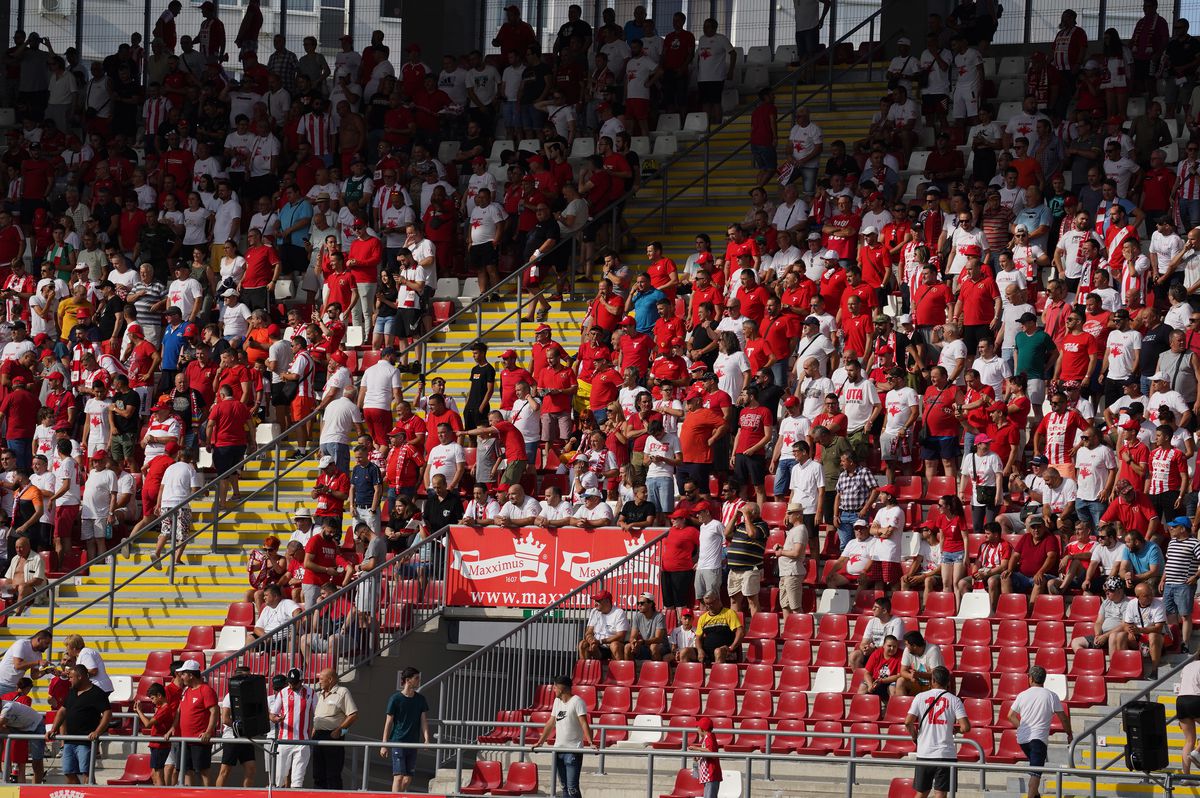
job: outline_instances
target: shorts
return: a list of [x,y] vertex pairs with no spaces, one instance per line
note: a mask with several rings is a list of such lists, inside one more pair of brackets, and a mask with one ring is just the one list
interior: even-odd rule
[[1195,586],[1183,584],[1165,584],[1162,593],[1165,613],[1169,616],[1174,615],[1182,617],[1187,617],[1191,615],[1193,608],[1193,602],[1196,590]]
[[1138,59],[1133,59],[1131,73],[1134,80],[1140,80],[1142,81],[1149,80],[1151,76],[1151,71],[1152,61],[1148,59],[1144,60]]
[[414,748],[392,748],[391,752],[392,770],[393,776],[413,776],[416,772],[416,764],[418,749]]
[[135,435],[132,433],[118,433],[114,432],[111,437],[110,446],[110,455],[115,462],[119,463],[130,458],[134,455],[136,447]]
[[874,581],[880,581],[888,584],[892,584],[898,582],[902,575],[902,571],[901,564],[897,562],[884,562],[874,561],[864,578],[869,582]]
[[954,93],[952,102],[953,118],[958,119],[978,116],[979,107],[979,97],[977,92],[972,92],[965,91]]
[[372,331],[376,334],[387,336],[392,335],[396,324],[396,314],[388,316],[378,316]]
[[290,401],[285,397],[283,387],[285,383],[281,382],[272,383],[270,387],[270,402],[272,407],[286,407],[290,405]]
[[1033,739],[1027,742],[1019,744],[1021,749],[1025,754],[1029,762],[1032,767],[1041,767],[1045,765],[1047,757],[1047,744],[1044,740]]
[[53,538],[69,540],[76,536],[76,530],[79,526],[81,509],[79,504],[55,507]]
[[359,584],[355,596],[355,608],[361,612],[366,613],[371,613],[377,611],[380,605],[379,600],[380,584],[378,578],[371,578],[365,580]]
[[894,462],[900,461],[902,456],[898,444],[902,440],[902,436],[896,432],[887,432],[885,431],[880,433],[879,443],[881,455],[881,459]]
[[235,466],[242,461],[245,457],[247,447],[243,445],[241,446],[224,446],[214,447],[212,452],[213,458],[213,464],[217,474],[222,474]]
[[527,461],[523,460],[509,462],[502,473],[501,479],[505,484],[512,485],[520,482],[524,475],[527,468]]
[[697,86],[700,102],[703,104],[721,104],[724,85],[724,81],[700,81]]
[[517,101],[506,101],[502,103],[502,115],[505,125],[506,130],[512,130],[520,127],[520,115]]
[[802,592],[804,575],[787,575],[779,577],[779,603],[781,608],[797,612],[802,611]]
[[184,765],[180,770],[206,772],[211,768],[212,760],[212,746],[195,743],[187,743],[183,757]]
[[778,162],[776,150],[774,146],[764,145],[751,145],[751,159],[753,167],[760,170],[776,170]]
[[950,107],[950,99],[948,95],[944,94],[923,94],[922,99],[922,111],[926,115],[948,114]]
[[238,743],[226,741],[222,743],[222,747],[220,761],[221,765],[235,766],[255,761],[255,750],[253,745],[249,743]]
[[729,596],[738,594],[749,597],[757,598],[761,586],[762,572],[760,568],[741,571],[729,570],[727,585]]
[[166,765],[170,756],[171,750],[168,746],[165,748],[153,748],[149,750],[150,758],[150,766],[152,770],[158,770],[163,769]]
[[942,552],[942,560],[943,564],[956,564],[961,562],[965,562],[966,556],[966,551],[957,551],[955,552]]
[[498,256],[496,248],[492,242],[473,245],[468,249],[468,261],[470,266],[476,270],[482,270],[487,267],[495,267],[498,262]]
[[1014,571],[1011,577],[1011,584],[1014,592],[1026,594],[1031,592],[1034,584],[1032,578],[1027,576],[1019,571]]
[[75,775],[86,776],[90,774],[91,754],[90,744],[84,743],[64,743],[61,753],[62,773],[66,775]]
[[960,451],[957,436],[925,436],[921,443],[921,455],[923,460],[958,460]]
[[307,397],[297,396],[291,402],[292,421],[296,422],[302,419],[311,413],[316,406],[316,399],[312,397]]
[[661,581],[663,607],[691,607],[694,603],[694,588],[695,576],[694,571],[663,571]]
[[1027,383],[1027,396],[1034,407],[1038,407],[1042,405],[1046,398],[1046,381],[1043,379],[1034,379],[1030,378]]
[[[919,793],[927,793],[933,790],[941,792],[948,792],[950,784],[950,771],[949,767],[930,764],[917,764],[912,785],[914,790]],[[954,761],[952,760],[930,760],[917,760],[923,762]]]
[[1200,695],[1179,695],[1176,700],[1176,712],[1177,718],[1184,719],[1196,719],[1200,718]]
[[107,539],[106,531],[107,521],[100,519],[82,519],[80,523],[80,541],[97,540],[103,540]]
[[766,459],[764,455],[757,455],[749,456],[742,454],[735,455],[733,474],[742,484],[758,488],[762,488],[766,473]]
[[556,413],[543,413],[540,420],[541,424],[541,437],[544,442],[565,441],[571,434],[571,415],[569,411]]
[[650,102],[648,99],[628,98],[625,103],[625,110],[624,115],[626,119],[648,120],[650,116]]
[[421,336],[421,321],[422,315],[420,309],[412,308],[399,308],[396,315],[393,334],[405,338],[414,338]]
[[179,507],[177,512],[169,512],[169,508],[163,508],[163,518],[159,535],[169,537],[173,544],[179,545],[191,533],[193,520],[191,507]]
[[723,585],[723,575],[721,569],[698,569],[695,573],[695,596],[702,597],[712,592],[721,592]]

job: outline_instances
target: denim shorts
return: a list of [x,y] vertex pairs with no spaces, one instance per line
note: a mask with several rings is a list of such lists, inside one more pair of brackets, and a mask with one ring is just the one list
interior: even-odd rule
[[378,334],[387,335],[391,335],[395,324],[396,317],[394,316],[381,316],[377,318],[374,328],[374,333]]
[[88,776],[90,769],[90,762],[91,752],[90,745],[86,743],[64,743],[61,754],[62,764],[62,771],[64,775],[75,775]]
[[1014,592],[1026,594],[1031,592],[1033,587],[1033,579],[1018,571],[1014,571],[1011,577],[1011,583]]
[[391,748],[392,772],[394,776],[413,776],[416,772],[416,764],[418,749],[414,748]]
[[953,564],[960,563],[965,561],[966,553],[965,551],[959,551],[957,552],[943,552],[941,559],[944,564]]
[[506,130],[511,130],[521,127],[519,106],[516,101],[505,101],[502,106],[502,115],[505,125]]
[[1195,586],[1183,584],[1167,584],[1162,588],[1164,609],[1167,615],[1176,615],[1187,618],[1192,612],[1195,593]]

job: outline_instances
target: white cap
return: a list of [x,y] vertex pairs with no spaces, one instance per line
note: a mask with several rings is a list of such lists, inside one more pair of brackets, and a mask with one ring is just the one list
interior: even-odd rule
[[198,661],[194,660],[187,660],[180,666],[179,671],[182,672],[188,672],[201,673],[201,667]]
[[1085,63],[1083,67],[1084,70],[1101,70],[1102,68],[1101,64],[1098,60],[1094,59],[1088,59]]
[[911,45],[911,40],[907,37],[900,37],[897,41],[897,46],[907,45]]
[[319,461],[318,466],[320,470],[323,470],[334,464],[334,460],[332,456],[327,455],[322,457]]
[[1029,231],[1026,225],[1022,224],[1017,224],[1014,228],[1014,232],[1021,232],[1028,233]]
[[1168,373],[1164,371],[1161,371],[1154,374],[1151,378],[1152,381],[1165,381],[1170,382],[1171,379]]
[[912,317],[908,314],[903,314],[896,318],[897,324],[902,325],[912,324]]
[[820,240],[822,237],[819,232],[810,232],[807,237],[807,240],[811,241],[814,240]]
[[238,294],[237,290],[232,288],[228,288],[221,293],[222,298],[226,297],[237,296]]
[[593,487],[588,489],[584,491],[583,496],[585,498],[603,498],[603,495],[599,489]]
[[878,231],[876,227],[869,225],[864,227],[860,230],[860,234],[865,236],[869,235],[878,234]]
[[39,280],[37,284],[37,290],[39,291],[45,287],[53,287],[55,283],[53,279],[49,278],[44,278]]
[[827,260],[833,260],[837,261],[840,260],[840,255],[835,251],[831,249],[826,249],[822,255],[822,259]]

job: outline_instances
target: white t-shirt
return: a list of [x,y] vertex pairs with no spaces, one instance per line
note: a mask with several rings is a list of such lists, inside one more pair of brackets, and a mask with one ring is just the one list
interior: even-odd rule
[[[505,519],[510,518],[536,518],[542,511],[542,504],[532,496],[526,495],[524,502],[519,507],[511,501],[506,502],[501,508],[499,512],[499,518]],[[563,506],[561,502],[559,506]]]
[[822,130],[816,123],[811,122],[806,126],[793,125],[789,133],[789,139],[791,143],[792,157],[797,160],[810,156],[818,146],[823,143]]
[[816,512],[819,491],[824,485],[824,473],[820,462],[810,458],[802,464],[795,464],[790,473],[790,503],[800,504],[804,513],[809,514]]
[[979,68],[984,63],[980,54],[975,48],[968,47],[963,53],[955,54],[951,63],[955,73],[955,78],[954,90],[957,95],[964,96],[979,91],[980,72]]
[[1004,380],[1012,375],[1010,366],[1007,360],[996,355],[990,361],[978,356],[971,365],[979,374],[981,382],[985,385],[992,387],[997,396],[1002,395],[1002,389]]
[[498,225],[508,218],[503,208],[498,202],[492,201],[485,207],[475,207],[470,213],[471,245],[488,244],[494,241]]
[[447,444],[437,444],[430,450],[428,459],[430,484],[426,487],[432,487],[432,479],[437,474],[441,474],[446,478],[448,483],[452,480],[459,463],[466,463],[465,451],[461,445],[453,441]]
[[242,235],[240,229],[235,229],[234,220],[241,216],[241,208],[236,198],[232,198],[228,201],[223,201],[215,212],[212,231],[212,240],[222,242],[232,238],[236,240]]
[[601,612],[597,607],[593,607],[588,613],[586,625],[592,629],[597,640],[603,640],[623,631],[629,631],[630,623],[626,611],[614,606],[607,614]]
[[589,508],[585,502],[576,507],[573,513],[573,517],[583,520],[592,521],[614,521],[614,516],[613,511],[610,505],[604,501],[599,501],[594,508]]
[[41,656],[33,648],[30,639],[19,639],[12,644],[0,660],[0,683],[14,685],[21,677],[25,676],[27,672],[17,670],[14,666],[15,660],[30,661],[37,661]]
[[794,455],[792,449],[793,444],[802,440],[806,439],[811,429],[811,421],[803,415],[793,416],[785,414],[778,419],[778,438],[782,443],[779,455],[780,461],[794,460]]
[[[922,94],[948,95],[950,91],[949,68],[943,68],[935,59],[935,55],[927,48],[920,57],[920,65],[923,70],[928,70],[927,85]],[[948,66],[952,66],[953,53],[944,48],[940,53],[941,61]]]
[[92,683],[106,693],[111,693],[114,688],[112,681],[107,672],[105,664],[97,651],[89,647],[83,647],[77,657],[77,663],[85,666],[90,671],[94,670],[97,672],[91,676]]
[[1110,331],[1107,339],[1106,348],[1108,359],[1108,371],[1105,378],[1116,380],[1124,380],[1131,374],[1135,353],[1140,351],[1142,344],[1142,334],[1135,330],[1122,331],[1118,329]]
[[965,453],[961,466],[961,473],[965,476],[970,476],[974,487],[972,494],[972,506],[983,506],[979,499],[979,488],[996,485],[996,476],[1003,471],[1003,463],[995,452],[990,451],[985,455],[981,455],[975,452]]
[[400,372],[391,363],[381,360],[366,369],[362,376],[361,387],[365,389],[365,393],[363,405],[364,409],[375,409],[390,410],[393,398],[393,391],[401,388]]
[[586,705],[578,695],[573,695],[566,701],[556,697],[552,706],[552,712],[555,719],[555,747],[580,749],[583,742],[583,735],[580,717],[587,717],[588,711]]
[[245,304],[239,302],[231,307],[225,304],[221,305],[221,320],[223,327],[223,336],[228,340],[235,338],[244,338],[248,330],[248,320],[252,314]]
[[805,558],[808,548],[808,532],[806,527],[801,523],[787,530],[783,544],[786,549],[795,546],[799,546],[799,556],[795,557],[781,556],[777,557],[777,567],[780,576],[806,576],[806,562]]
[[658,65],[655,61],[643,53],[641,56],[629,59],[626,63],[624,68],[626,84],[626,97],[630,99],[641,99],[648,100],[650,96],[650,89],[647,82]]
[[1019,693],[1009,709],[1020,716],[1020,722],[1017,729],[1017,740],[1019,744],[1036,740],[1047,741],[1049,736],[1051,725],[1055,713],[1064,711],[1061,700],[1057,694],[1050,690],[1040,686],[1031,686]]
[[658,438],[647,435],[645,439],[644,458],[648,466],[646,478],[669,478],[674,476],[676,467],[668,463],[653,462],[651,458],[655,456],[667,457],[672,459],[681,457],[681,447],[678,439],[675,434],[664,432],[662,436]]
[[81,500],[81,492],[78,474],[78,468],[76,462],[69,457],[61,461],[54,467],[55,487],[55,492],[59,491],[65,483],[68,487],[66,492],[56,500],[55,506],[58,507],[79,505]]
[[117,481],[116,474],[110,469],[91,471],[85,484],[81,505],[81,517],[90,520],[102,520],[107,518],[110,501],[117,488]]
[[[968,357],[967,346],[961,338],[943,345],[938,361],[938,365],[943,367],[949,375],[953,375],[957,366],[957,361]],[[965,384],[965,367],[954,382],[960,386]]]
[[1142,607],[1136,599],[1129,600],[1124,606],[1122,620],[1137,627],[1147,627],[1159,623],[1166,624],[1166,615],[1163,600],[1155,597],[1149,607]]
[[915,391],[906,386],[901,388],[888,391],[886,395],[885,408],[885,430],[891,432],[897,432],[908,420],[910,408],[919,407],[920,400]]
[[1113,450],[1107,446],[1102,445],[1094,448],[1082,447],[1076,452],[1075,461],[1077,480],[1077,499],[1096,501],[1110,474],[1117,466],[1116,459]]
[[190,277],[183,280],[175,280],[170,283],[167,296],[168,306],[179,307],[184,321],[189,319],[196,304],[204,294],[203,290],[198,281]]
[[696,58],[698,82],[707,82],[724,81],[728,73],[728,60],[729,54],[733,49],[731,42],[725,35],[718,33],[711,36],[702,36],[697,39],[697,47]]
[[698,570],[713,570],[720,569],[725,556],[724,543],[724,527],[718,519],[714,519],[700,525],[699,543],[696,566]]
[[861,640],[870,640],[873,646],[878,647],[882,645],[885,638],[890,635],[902,640],[905,633],[904,621],[898,617],[894,617],[886,623],[873,616],[868,622]]
[[268,634],[288,622],[300,607],[290,599],[284,598],[273,608],[265,604],[255,622],[255,626],[262,629]]
[[496,69],[487,63],[480,68],[467,71],[467,79],[470,85],[474,90],[476,96],[480,102],[486,105],[490,105],[498,91],[500,76]]
[[1043,505],[1048,506],[1052,513],[1061,513],[1067,505],[1075,501],[1077,492],[1074,480],[1064,478],[1056,489],[1047,484],[1043,489]]
[[957,720],[966,717],[965,707],[960,699],[950,692],[937,687],[916,696],[907,715],[921,721],[919,727],[916,752],[918,759],[948,759],[952,760],[956,758],[956,745],[954,739]]
[[198,472],[192,464],[184,462],[176,462],[169,466],[164,472],[159,494],[162,508],[165,511],[179,506],[196,489],[202,485]]
[[865,569],[869,560],[871,540],[861,540],[853,537],[842,550],[842,555],[847,561],[845,567],[846,573],[850,575],[857,575],[862,573]]
[[851,384],[848,379],[840,385],[837,392],[843,411],[847,418],[847,428],[849,432],[853,432],[864,427],[875,407],[880,404],[878,393],[874,383],[864,377],[856,384]]
[[1102,574],[1106,576],[1111,574],[1114,565],[1127,559],[1128,553],[1127,547],[1122,543],[1117,543],[1112,549],[1098,544],[1093,547],[1091,553],[1091,560],[1099,563]]
[[319,443],[324,444],[340,444],[347,445],[350,441],[350,434],[354,429],[354,425],[363,423],[363,414],[354,401],[343,395],[331,402],[325,409],[321,427]]

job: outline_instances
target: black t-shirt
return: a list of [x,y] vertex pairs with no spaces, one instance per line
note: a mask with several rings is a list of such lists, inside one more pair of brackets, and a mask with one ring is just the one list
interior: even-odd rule
[[653,502],[648,500],[639,505],[633,501],[627,501],[623,506],[620,512],[620,517],[627,523],[639,523],[652,518],[657,514],[657,509]]
[[470,372],[470,386],[467,401],[468,407],[474,410],[481,404],[489,389],[494,386],[496,376],[494,367],[486,362],[482,365],[475,365]]
[[1142,347],[1139,359],[1139,371],[1141,376],[1147,377],[1156,372],[1159,356],[1169,349],[1169,338],[1174,329],[1164,323],[1160,323],[1157,327],[1147,330],[1142,336]]
[[[561,232],[559,224],[551,217],[545,221],[538,222],[532,230],[527,234],[524,258],[527,263],[532,257],[533,253],[547,241],[551,240],[556,242],[560,240]],[[559,260],[558,253],[543,255],[544,262],[555,266]]]
[[[703,349],[711,344],[714,339],[714,335],[709,329],[702,325],[696,325],[691,332],[691,343],[693,348],[697,350]],[[717,350],[711,350],[699,359],[712,371],[718,354]]]
[[381,129],[384,125],[384,117],[386,113],[390,108],[390,95],[382,92],[376,92],[370,99],[366,107],[366,122],[369,127],[373,129]]
[[775,417],[779,401],[783,398],[783,389],[773,383],[769,383],[765,385],[761,383],[755,383],[758,389],[758,400],[760,405],[768,409],[772,415],[773,421],[778,421]]
[[[140,395],[136,392],[131,390],[123,394],[114,395],[114,408],[120,410],[132,406],[136,411],[128,418],[121,417],[120,413],[114,412],[114,431],[120,434],[137,434],[140,422],[138,410],[140,406]],[[190,412],[187,417],[190,422]]]
[[[1185,65],[1195,60],[1200,53],[1200,43],[1190,35],[1182,39],[1170,38],[1165,50],[1169,65]],[[1194,68],[1187,71],[1183,76],[1190,76],[1195,74],[1196,70]],[[1173,70],[1168,76],[1170,80],[1174,75]]]
[[111,339],[114,331],[117,319],[122,316],[125,306],[125,300],[115,294],[101,304],[96,315],[96,324],[100,332],[101,337],[105,339]]
[[66,698],[64,704],[66,714],[62,732],[68,735],[87,735],[96,730],[104,712],[110,708],[109,696],[93,684],[86,690],[81,693],[71,689]]
[[592,29],[590,24],[582,20],[565,22],[559,29],[553,48],[555,52],[567,48],[571,39],[576,36],[581,37],[585,42],[592,37]]
[[423,510],[423,515],[431,531],[435,532],[447,525],[456,523],[462,519],[464,509],[462,500],[458,494],[451,492],[447,493],[445,499],[439,499],[436,493],[430,492],[426,498]]
[[116,203],[111,201],[107,203],[101,203],[97,202],[91,209],[91,217],[96,220],[100,230],[107,231],[111,224],[113,217],[118,216],[121,212],[121,207]]
[[540,63],[532,66],[526,65],[524,69],[523,78],[520,91],[520,102],[526,104],[532,104],[540,98],[546,87],[547,78],[552,74],[550,68],[544,64]]

